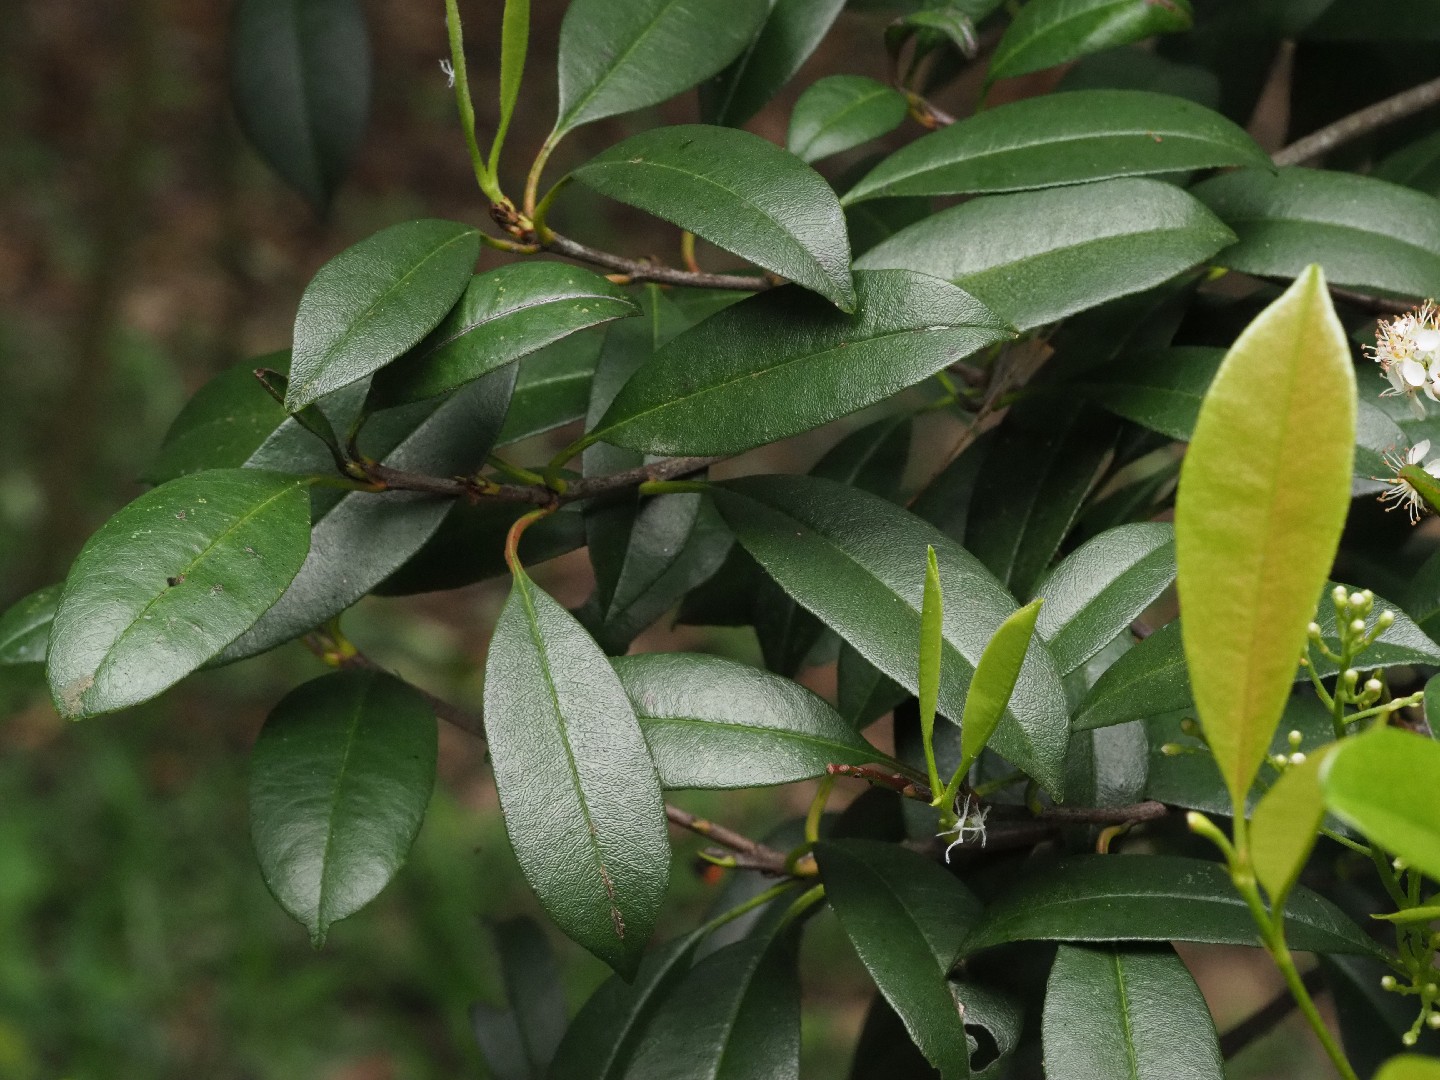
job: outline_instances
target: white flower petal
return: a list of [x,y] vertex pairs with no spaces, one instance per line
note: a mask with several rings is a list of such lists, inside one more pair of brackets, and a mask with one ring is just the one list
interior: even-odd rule
[[1440,330],[1426,328],[1418,331],[1414,336],[1414,341],[1418,350],[1429,353],[1440,349]]
[[1424,365],[1413,359],[1406,359],[1393,366],[1399,369],[1400,377],[1407,386],[1418,388],[1424,385],[1429,379],[1428,373]]
[[1426,439],[1413,445],[1407,453],[1406,459],[1409,464],[1415,464],[1420,462],[1428,455],[1431,444],[1430,440]]
[[1395,364],[1392,363],[1384,369],[1384,373],[1395,391],[1403,393],[1406,389]]
[[1423,467],[1425,472],[1433,477],[1440,478],[1440,458],[1428,463]]
[[1409,398],[1412,414],[1418,419],[1426,419],[1428,415],[1425,405],[1416,395]]

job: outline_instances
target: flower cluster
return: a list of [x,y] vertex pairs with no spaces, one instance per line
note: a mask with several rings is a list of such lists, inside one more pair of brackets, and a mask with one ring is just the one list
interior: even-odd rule
[[1440,458],[1425,462],[1431,446],[1430,440],[1422,440],[1403,454],[1396,452],[1386,454],[1384,460],[1395,474],[1389,477],[1380,478],[1387,486],[1380,496],[1380,501],[1393,503],[1386,509],[1406,508],[1412,524],[1417,522],[1429,504],[1415,484],[1419,481],[1424,481],[1424,477],[1413,479],[1403,474],[1408,466],[1418,467],[1431,477],[1440,478]]
[[1428,301],[1417,310],[1378,324],[1376,345],[1367,351],[1379,363],[1391,386],[1383,394],[1406,396],[1417,418],[1426,417],[1426,409],[1419,396],[1422,392],[1433,401],[1440,403],[1440,311],[1433,302]]

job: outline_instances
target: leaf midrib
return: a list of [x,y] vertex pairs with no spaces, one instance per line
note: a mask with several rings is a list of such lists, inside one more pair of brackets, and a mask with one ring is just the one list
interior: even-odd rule
[[327,885],[331,876],[330,852],[335,838],[335,821],[340,805],[342,793],[364,706],[366,695],[374,682],[373,678],[365,681],[356,697],[353,711],[348,721],[344,746],[335,779],[326,824],[326,838],[321,859],[321,874],[317,899],[315,933],[324,936],[330,922],[325,917]]
[[863,96],[856,98],[817,127],[812,137],[799,147],[800,152],[795,155],[806,161],[804,155],[812,150],[817,142],[853,112],[869,104],[876,99],[896,92],[892,88],[882,85],[874,89],[868,89]]
[[1135,1038],[1135,1032],[1129,1004],[1129,999],[1121,955],[1118,950],[1110,950],[1110,957],[1115,969],[1115,986],[1118,998],[1119,1011],[1123,1029],[1122,1034],[1130,1077],[1134,1080],[1141,1080]]
[[[1044,43],[1046,37],[1060,32],[1070,24],[1097,17],[1096,21],[1101,25],[1115,14],[1115,9],[1124,9],[1127,5],[1127,0],[1113,0],[1109,4],[1086,9],[1037,27],[1040,32],[1035,34],[1006,56],[997,60],[1010,60],[1036,50],[1036,41]],[[995,65],[992,61],[992,73],[989,78],[994,78],[993,71]]]
[[784,740],[854,753],[874,754],[875,761],[885,760],[885,756],[864,742],[848,743],[791,728],[765,727],[735,721],[713,720],[699,717],[677,716],[654,716],[641,714],[637,710],[637,718],[642,725],[674,725],[682,727],[688,726],[700,730],[720,730],[751,735],[773,737]]
[[1432,250],[1411,242],[1397,235],[1348,223],[1311,218],[1256,214],[1243,216],[1230,216],[1222,220],[1228,225],[1233,221],[1238,225],[1269,225],[1278,224],[1327,229],[1346,234],[1357,234],[1368,243],[1380,240],[1389,242],[1435,263],[1440,263],[1440,257]]
[[630,58],[645,40],[682,0],[668,0],[656,14],[654,18],[609,65],[586,93],[563,116],[559,117],[549,141],[557,141],[560,136],[577,126],[573,118],[581,113],[609,82],[614,75]]

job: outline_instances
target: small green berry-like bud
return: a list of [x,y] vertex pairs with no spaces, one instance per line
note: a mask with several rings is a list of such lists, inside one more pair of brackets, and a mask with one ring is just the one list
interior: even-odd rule
[[1398,985],[1396,979],[1393,975],[1387,974],[1381,978],[1380,983],[1383,990],[1388,991],[1394,991]]
[[1388,609],[1382,611],[1377,618],[1375,625],[1377,630],[1382,632],[1390,627],[1394,624],[1396,617],[1394,612]]
[[1289,759],[1289,764],[1297,766],[1303,764],[1306,759],[1306,755],[1302,752],[1294,752]]
[[1289,760],[1287,756],[1283,754],[1275,754],[1270,759],[1272,764],[1278,769],[1284,770],[1289,764]]
[[1360,673],[1357,669],[1351,668],[1345,671],[1343,677],[1345,682],[1349,688],[1353,689],[1358,682],[1360,677]]
[[1440,1029],[1440,1012],[1431,1012],[1427,1018],[1426,1023],[1432,1029]]
[[1416,1045],[1418,1041],[1418,1033],[1412,1030],[1404,1033],[1401,1040],[1404,1045],[1408,1047]]
[[1348,598],[1348,594],[1344,586],[1338,585],[1332,591],[1332,601],[1337,609],[1341,609],[1347,604]]
[[1378,696],[1383,690],[1383,685],[1378,679],[1372,678],[1365,683],[1365,688],[1366,693]]
[[1363,619],[1357,618],[1349,623],[1349,628],[1352,634],[1361,635],[1365,633],[1366,629],[1366,625]]
[[1407,864],[1401,857],[1397,857],[1392,860],[1392,867],[1396,873],[1405,871],[1407,868]]
[[1303,741],[1303,734],[1298,730],[1291,730],[1287,735],[1287,741],[1292,750],[1298,749]]
[[1313,641],[1319,641],[1322,637],[1322,632],[1318,623],[1312,621],[1308,624],[1307,631],[1309,638]]
[[1185,753],[1186,748],[1179,744],[1175,743],[1164,743],[1160,748],[1161,753],[1166,756],[1179,756]]
[[1365,596],[1360,592],[1354,592],[1348,598],[1348,602],[1351,608],[1357,610],[1364,610],[1367,603]]

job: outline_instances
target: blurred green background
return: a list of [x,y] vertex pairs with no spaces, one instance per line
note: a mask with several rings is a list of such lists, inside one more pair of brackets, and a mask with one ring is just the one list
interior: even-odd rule
[[[409,866],[373,906],[337,927],[319,953],[267,895],[250,851],[245,806],[245,755],[269,707],[321,666],[299,646],[190,680],[154,703],[123,715],[66,726],[53,715],[36,669],[0,671],[0,1080],[293,1080],[422,1080],[485,1076],[467,1028],[471,1001],[501,1003],[487,921],[535,909],[508,848],[483,760],[472,740],[443,731],[440,782]],[[438,60],[446,51],[441,0],[368,0],[376,77],[372,123],[351,177],[323,221],[275,179],[243,141],[227,104],[225,42],[230,6],[163,0],[2,0],[0,25],[0,606],[60,577],[91,529],[141,490],[136,480],[186,396],[227,365],[288,345],[295,304],[308,278],[328,257],[377,228],[416,215],[484,221]],[[458,703],[477,703],[486,636],[503,594],[495,582],[443,596],[363,602],[346,627],[380,661]],[[805,1075],[841,1077],[872,990],[832,917],[820,915],[806,939]],[[820,53],[751,128],[780,142],[791,102],[819,74],[840,71],[885,77],[880,15],[843,17]],[[554,118],[553,60],[561,0],[537,0],[528,86],[509,146],[511,188]],[[676,256],[676,236],[633,212],[573,191],[558,211],[568,233],[628,254]],[[1249,950],[1188,950],[1223,1028],[1268,998],[1279,983]],[[680,796],[684,806],[759,835],[805,806],[807,790]],[[1325,1076],[1302,1031],[1287,1025],[1243,1057],[1234,1077]],[[556,156],[555,174],[639,128],[695,118],[691,99],[581,129]],[[480,126],[491,125],[499,0],[464,3]],[[673,895],[662,934],[690,926],[717,889],[695,872],[693,839],[678,838]],[[552,932],[574,1006],[606,974],[598,963]],[[583,554],[544,567],[539,579],[569,605],[579,604],[590,586]],[[753,638],[654,632],[641,647],[706,647],[754,659]],[[808,466],[828,439],[823,434],[769,453],[767,467]],[[962,81],[943,103],[960,113],[974,85]]]

